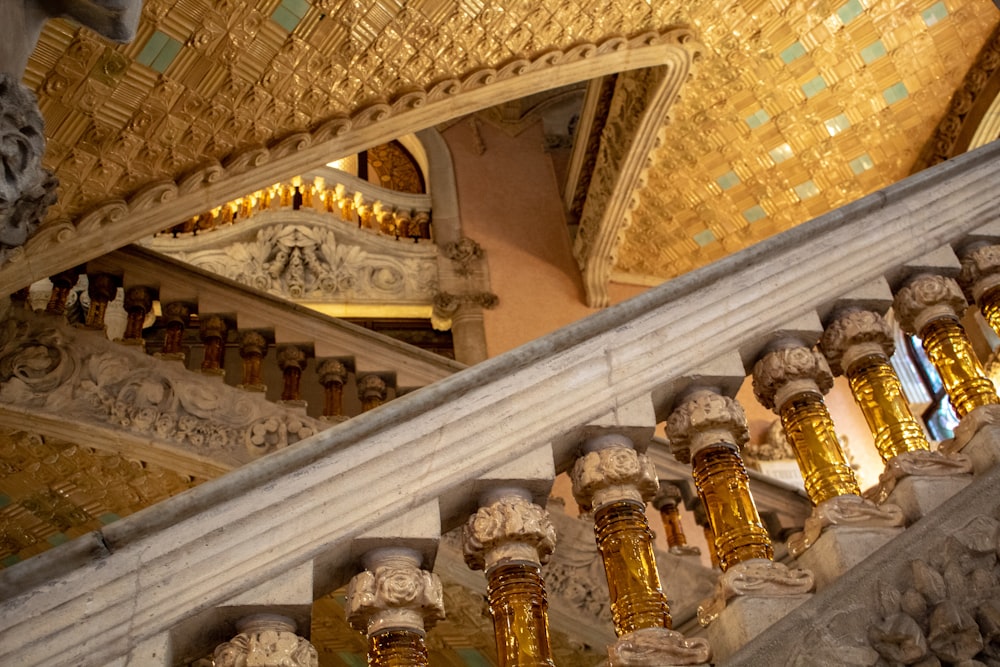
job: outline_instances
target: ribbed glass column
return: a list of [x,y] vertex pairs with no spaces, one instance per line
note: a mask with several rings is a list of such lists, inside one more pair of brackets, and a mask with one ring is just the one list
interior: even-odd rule
[[680,513],[676,504],[670,503],[666,503],[660,509],[661,519],[664,527],[665,535],[668,546],[672,548],[686,546],[687,540],[681,522]]
[[929,321],[919,332],[925,351],[940,375],[953,407],[960,418],[964,417],[977,407],[1000,402],[992,383],[986,378],[983,367],[979,362],[960,322],[949,317],[942,317]]
[[892,458],[906,452],[930,449],[923,431],[910,410],[899,379],[886,356],[882,354],[870,354],[855,361],[846,372],[854,398],[860,408],[873,435],[876,448],[884,462],[888,463]]
[[653,548],[654,536],[647,523],[643,504],[629,500],[620,500],[597,509],[594,516],[598,548],[603,560],[609,587],[612,613],[618,636],[643,628],[660,627],[671,628],[671,620],[666,598],[661,589]]
[[554,667],[549,641],[547,602],[539,566],[527,563],[505,563],[492,568],[488,573],[488,601],[494,624],[499,663],[499,667]]
[[725,570],[738,563],[753,559],[773,559],[773,549],[769,535],[761,520],[749,489],[749,477],[739,453],[732,447],[721,445],[703,448],[694,455],[692,463],[692,471],[697,489],[705,506],[714,537],[714,544],[721,568]]
[[1000,286],[995,286],[985,291],[979,299],[979,306],[986,320],[993,330],[1000,335]]
[[807,493],[814,505],[841,495],[860,495],[860,490],[853,471],[847,462],[840,447],[829,412],[821,396],[811,392],[803,392],[785,401],[780,410],[780,418],[787,437],[795,452],[797,461],[804,480]]
[[368,663],[370,667],[425,667],[429,665],[429,658],[423,635],[415,631],[407,630],[388,630],[369,636]]

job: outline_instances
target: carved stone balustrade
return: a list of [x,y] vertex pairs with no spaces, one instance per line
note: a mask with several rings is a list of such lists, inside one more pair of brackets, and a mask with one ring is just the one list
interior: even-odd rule
[[144,347],[145,343],[142,337],[142,332],[147,318],[152,309],[155,293],[152,288],[144,286],[135,286],[125,289],[124,307],[127,314],[126,328],[121,341],[124,344]]
[[85,318],[85,327],[97,330],[104,331],[106,327],[105,320],[108,304],[116,298],[120,280],[111,274],[105,273],[93,273],[88,275],[88,294],[90,302]]
[[276,357],[278,365],[283,375],[283,386],[281,396],[281,401],[287,404],[299,406],[303,408],[307,405],[302,399],[301,388],[301,376],[306,367],[308,359],[312,352],[311,346],[304,344],[293,345],[287,344],[279,347]]
[[317,373],[320,383],[324,388],[324,397],[323,418],[332,421],[342,421],[344,417],[343,406],[343,390],[348,378],[348,370],[342,361],[335,359],[322,359],[317,365]]

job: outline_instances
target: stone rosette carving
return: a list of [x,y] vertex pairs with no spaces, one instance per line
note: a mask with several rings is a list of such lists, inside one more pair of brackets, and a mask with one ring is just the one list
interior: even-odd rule
[[581,506],[597,508],[603,505],[623,499],[629,499],[644,503],[653,499],[658,491],[659,485],[654,466],[645,455],[625,446],[612,446],[596,451],[589,452],[577,458],[570,472],[574,497]]
[[22,247],[35,232],[50,206],[55,203],[58,181],[52,173],[42,167],[42,159],[45,149],[44,122],[33,94],[12,75],[0,72],[0,265],[20,253]]
[[307,355],[300,347],[293,345],[285,345],[280,347],[277,353],[276,358],[279,368],[284,371],[287,367],[297,367],[300,371],[304,370],[307,363]]
[[438,576],[411,564],[398,562],[385,564],[377,567],[373,571],[365,570],[352,578],[348,586],[345,604],[345,613],[352,627],[362,632],[370,633],[378,630],[380,626],[397,622],[404,626],[424,631],[445,618],[442,584]]
[[733,399],[708,390],[700,390],[691,395],[671,413],[666,423],[666,433],[675,457],[682,463],[690,463],[692,456],[704,447],[723,442],[741,449],[748,442],[749,436],[745,414],[742,407]]
[[462,237],[459,241],[446,244],[442,250],[444,255],[453,262],[455,269],[455,273],[460,276],[467,277],[473,275],[474,271],[473,264],[483,257],[483,249],[477,242],[467,237]]
[[608,667],[657,667],[687,665],[707,665],[711,657],[711,651],[707,640],[703,638],[686,638],[679,632],[662,628],[644,628],[624,635],[614,644],[608,647]]
[[780,395],[787,391],[790,385],[826,393],[833,387],[833,376],[825,357],[815,350],[799,346],[782,348],[769,352],[754,365],[753,374],[753,391],[758,400],[767,408],[780,409]]
[[370,374],[360,377],[357,381],[358,396],[363,399],[377,399],[380,401],[385,401],[387,394],[387,386],[385,381],[377,374]]
[[894,352],[895,346],[891,327],[882,315],[872,311],[857,309],[840,312],[823,333],[819,345],[827,360],[834,376],[842,375],[859,355],[874,352],[890,357]]
[[805,521],[803,531],[792,535],[788,541],[789,552],[794,556],[801,555],[818,540],[824,529],[830,526],[845,526],[861,528],[892,528],[905,526],[905,516],[898,506],[887,503],[880,505],[859,496],[851,495],[841,495],[825,501],[814,507],[812,514]]
[[893,306],[895,315],[901,327],[908,334],[917,336],[928,322],[941,317],[961,318],[968,305],[960,287],[954,279],[939,275],[922,274],[909,282],[895,294]]
[[877,504],[884,503],[901,479],[911,476],[937,477],[961,475],[971,475],[973,471],[971,460],[966,456],[960,453],[945,454],[940,451],[917,450],[902,453],[892,458],[887,464],[880,476],[878,485],[871,492],[866,492],[866,496]]
[[295,634],[295,624],[291,620],[280,616],[263,614],[245,619],[238,624],[239,634],[231,640],[218,646],[213,654],[215,667],[319,667],[318,652],[308,640]]
[[487,569],[505,560],[525,558],[543,564],[548,562],[556,544],[556,531],[545,509],[519,496],[505,496],[490,504],[479,508],[476,513],[470,516],[463,530],[463,551],[466,563],[474,570]]
[[300,415],[253,395],[214,382],[209,378],[158,360],[133,349],[110,342],[98,332],[76,329],[47,318],[26,315],[21,319],[0,321],[0,402],[9,409],[27,410],[61,420],[74,420],[139,436],[230,465],[238,465],[287,446],[326,427],[322,422]]
[[717,619],[731,599],[740,596],[751,596],[774,597],[805,594],[814,591],[815,581],[811,572],[804,569],[790,568],[781,563],[765,560],[753,560],[739,563],[730,568],[719,577],[713,596],[701,604],[698,609],[699,622],[703,626],[707,626]]
[[330,384],[338,384],[342,385],[346,383],[348,376],[348,372],[346,367],[343,363],[336,359],[324,359],[317,365],[316,372],[321,385],[326,386]]
[[957,280],[967,300],[971,303],[975,303],[985,290],[1000,284],[1000,245],[981,245],[964,254],[961,259],[962,268]]

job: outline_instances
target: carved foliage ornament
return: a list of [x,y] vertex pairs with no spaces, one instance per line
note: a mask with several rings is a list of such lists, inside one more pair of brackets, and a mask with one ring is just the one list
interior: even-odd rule
[[912,335],[918,335],[919,331],[926,322],[929,314],[959,318],[963,315],[968,304],[958,284],[954,279],[939,275],[923,274],[914,279],[896,293],[893,306],[897,320],[905,332]]
[[537,551],[539,563],[547,563],[555,547],[556,533],[547,511],[543,508],[521,497],[509,496],[481,508],[470,517],[464,528],[464,553],[466,563],[473,569],[485,569],[489,552],[512,542],[530,545]]
[[73,419],[152,438],[236,465],[311,435],[326,425],[230,387],[222,387],[206,378],[110,342],[102,336],[55,323],[51,318],[29,317],[25,319],[0,321],[0,402],[14,407],[25,408],[61,419]]
[[[570,476],[573,482],[573,496],[582,507],[597,504],[595,496],[622,487],[630,489],[632,493],[626,492],[629,496],[648,501],[655,497],[659,487],[655,468],[646,456],[628,447],[614,446],[591,452],[578,458],[570,472]],[[608,502],[614,499],[609,497]]]
[[32,93],[11,75],[0,73],[0,265],[8,260],[16,248],[20,248],[35,231],[49,208],[56,200],[58,180],[40,164],[45,148],[44,123]]
[[876,312],[858,309],[854,309],[839,314],[835,320],[826,328],[820,342],[820,346],[828,361],[834,375],[842,375],[846,369],[842,368],[842,362],[850,347],[865,343],[873,343],[878,345],[887,358],[894,353],[894,342],[891,328],[884,318]]
[[345,606],[346,615],[351,625],[361,632],[367,632],[369,621],[373,615],[387,610],[398,609],[417,612],[422,618],[424,627],[429,628],[445,617],[442,584],[437,575],[408,564],[386,564],[371,571],[365,570],[351,579],[347,592]]
[[775,408],[775,396],[787,383],[799,380],[813,380],[823,394],[827,393],[833,386],[833,375],[825,358],[817,351],[802,346],[783,348],[769,352],[755,364],[753,372],[753,391],[758,400],[767,408]]
[[709,391],[697,391],[672,412],[666,423],[666,433],[676,458],[683,463],[689,463],[692,455],[691,448],[697,444],[699,434],[711,432],[724,432],[725,441],[740,447],[746,444],[749,439],[745,413],[739,403],[731,398]]
[[263,615],[251,619],[252,623],[240,624],[241,632],[231,640],[218,646],[214,653],[214,666],[219,667],[319,667],[318,652],[309,641],[295,634],[295,626],[288,620],[278,616]]
[[983,245],[963,255],[961,260],[962,268],[957,280],[969,302],[975,301],[974,291],[978,282],[987,276],[994,277],[1000,272],[1000,245]]
[[739,596],[776,596],[799,595],[811,592],[815,586],[815,579],[809,570],[788,568],[785,564],[770,561],[756,560],[736,564],[719,577],[713,597],[702,603],[698,609],[699,621],[703,627],[711,624],[725,608],[729,600]]
[[687,639],[679,632],[663,628],[644,628],[624,635],[608,649],[609,657],[609,667],[662,667],[666,665],[700,665],[709,663],[711,652],[707,639],[698,637]]
[[473,266],[476,261],[482,258],[483,254],[483,249],[478,243],[471,239],[464,237],[456,242],[449,243],[443,248],[443,252],[455,265],[455,273],[460,276],[470,276],[474,273]]

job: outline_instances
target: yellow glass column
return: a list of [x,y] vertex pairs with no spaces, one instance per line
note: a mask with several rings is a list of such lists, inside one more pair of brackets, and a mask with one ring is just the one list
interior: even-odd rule
[[753,373],[753,391],[761,404],[777,413],[790,443],[793,447],[808,495],[815,505],[839,496],[851,495],[860,497],[860,488],[841,448],[831,418],[822,397],[833,386],[833,376],[826,361],[822,355],[806,347],[791,343],[786,347],[781,347],[765,354],[755,365]]
[[344,364],[336,359],[325,359],[317,366],[317,373],[320,383],[324,388],[324,400],[323,417],[343,417],[343,388],[348,376],[348,372]]
[[362,412],[366,412],[382,405],[385,401],[387,397],[387,386],[385,382],[379,375],[373,374],[369,374],[361,377],[357,382],[358,388],[358,394],[361,401]]
[[268,344],[266,340],[260,333],[253,331],[248,331],[241,336],[240,343],[240,355],[243,361],[242,376],[242,383],[238,386],[244,390],[262,392],[267,390],[262,378],[262,364],[263,358],[267,351]]
[[676,484],[669,482],[661,482],[658,493],[654,499],[653,504],[659,511],[669,551],[676,555],[701,555],[698,547],[688,545],[686,536],[682,524],[679,506],[683,500],[681,488]]
[[884,463],[888,464],[893,458],[906,452],[929,451],[929,445],[922,429],[910,410],[899,380],[889,360],[895,348],[891,329],[883,317],[875,312],[854,308],[839,312],[824,332],[820,345],[835,376],[845,374],[848,378],[854,399],[860,408],[873,435],[876,447]]
[[64,315],[67,301],[72,289],[77,283],[82,272],[80,268],[76,268],[64,271],[50,277],[50,281],[52,284],[52,290],[49,301],[45,309],[46,313],[60,316]]
[[554,549],[556,534],[545,509],[531,502],[531,493],[518,489],[510,489],[484,505],[468,519],[464,531],[464,550],[466,563],[473,569],[485,570],[488,581],[488,603],[493,620],[500,667],[554,667],[550,644],[546,596],[540,568],[548,560]]
[[609,587],[612,613],[618,636],[646,628],[671,628],[671,620],[666,598],[662,590],[653,552],[653,534],[648,525],[645,514],[645,503],[654,497],[658,487],[655,471],[645,455],[636,452],[630,439],[616,434],[593,438],[584,445],[584,455],[577,459],[571,472],[574,496],[580,505],[593,508],[597,543],[604,565]]
[[158,354],[158,358],[163,358],[183,361],[185,357],[182,345],[184,333],[189,322],[192,309],[191,305],[181,302],[171,302],[163,306],[162,319],[165,324],[163,347]]
[[106,273],[88,274],[88,295],[90,299],[90,303],[86,317],[84,327],[90,329],[105,330],[105,317],[108,305],[116,296],[118,287],[117,280],[114,276]]
[[294,345],[285,345],[278,350],[277,357],[278,366],[282,370],[283,378],[283,386],[280,399],[284,401],[295,402],[301,401],[301,377],[307,363],[307,354],[301,347]]
[[200,321],[200,337],[205,346],[201,368],[202,373],[210,375],[224,375],[224,360],[227,326],[224,318],[214,315],[204,317]]
[[1000,403],[994,387],[987,377],[959,320],[968,305],[956,281],[939,275],[923,274],[913,279],[895,294],[894,309],[900,325],[906,333],[920,337],[925,351],[939,373],[952,405],[959,417],[963,417],[978,407]]
[[666,430],[675,456],[679,461],[692,464],[692,472],[699,495],[705,508],[713,539],[709,546],[714,547],[721,569],[726,570],[738,563],[756,559],[773,560],[773,549],[769,534],[760,517],[749,488],[749,478],[738,449],[749,440],[743,409],[732,399],[707,389],[691,392],[674,410],[667,421]]
[[144,342],[142,336],[143,326],[147,315],[152,308],[153,294],[150,288],[139,286],[127,288],[124,297],[124,308],[127,314],[126,327],[121,340],[122,344],[143,346]]
[[424,639],[426,630],[444,618],[443,589],[438,576],[421,568],[422,558],[419,552],[403,547],[376,549],[365,556],[365,569],[349,581],[344,610],[348,621],[356,630],[367,634],[369,642],[368,663],[369,667],[425,667],[430,663]]

